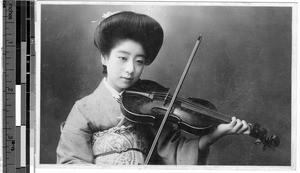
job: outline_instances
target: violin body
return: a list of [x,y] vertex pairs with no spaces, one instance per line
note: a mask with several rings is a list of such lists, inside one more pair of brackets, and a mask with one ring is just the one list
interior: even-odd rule
[[[122,96],[122,99],[127,101],[122,103],[122,112],[126,117],[128,119],[133,122],[143,124],[148,124],[154,126],[158,126],[162,120],[166,112],[169,105],[169,99],[167,99],[159,93],[155,92],[145,92],[129,91],[125,91]],[[176,101],[173,107],[172,111],[168,117],[167,122],[175,124],[179,127],[178,128],[192,134],[199,135],[206,133],[212,128],[221,123],[203,114],[195,112],[194,111],[181,106],[182,102]],[[197,104],[201,104],[208,107],[215,108],[213,104],[207,101],[202,99],[192,98],[187,98],[191,101]]]

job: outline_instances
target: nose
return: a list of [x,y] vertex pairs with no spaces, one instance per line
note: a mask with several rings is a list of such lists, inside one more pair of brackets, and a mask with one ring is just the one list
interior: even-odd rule
[[125,68],[125,72],[129,74],[133,73],[134,71],[134,63],[130,61],[129,60],[126,64]]

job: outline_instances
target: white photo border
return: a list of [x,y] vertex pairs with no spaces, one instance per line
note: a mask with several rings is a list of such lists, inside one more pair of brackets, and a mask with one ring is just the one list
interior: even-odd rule
[[[153,1],[144,2],[138,1],[134,1],[134,6],[135,5],[143,5],[151,3],[151,5],[185,5],[196,6],[194,5],[209,6],[213,5],[220,6],[265,6],[288,7],[292,7],[293,11],[292,34],[292,92],[292,130],[291,165],[287,167],[283,166],[268,166],[264,167],[256,166],[192,166],[152,166],[130,167],[124,170],[124,167],[113,168],[105,169],[106,170],[101,169],[100,171],[115,172],[121,171],[128,172],[136,171],[151,172],[160,170],[167,171],[172,171],[176,170],[181,171],[210,171],[217,172],[221,171],[224,172],[241,171],[245,172],[260,171],[281,171],[285,172],[296,171],[297,150],[296,147],[298,141],[297,134],[297,124],[299,124],[299,119],[296,118],[297,108],[296,102],[297,100],[297,91],[296,86],[298,81],[296,77],[300,70],[296,68],[298,63],[297,56],[298,45],[297,41],[298,33],[297,35],[298,23],[298,10],[297,3],[293,2],[270,2],[268,1],[264,2],[242,1],[244,2],[236,1],[232,1],[228,2],[224,1],[202,2],[164,1],[165,2]],[[50,172],[72,172],[72,173],[85,171],[94,172],[99,171],[100,166],[89,166],[89,167],[82,165],[76,166],[72,165],[56,165],[40,164],[40,123],[41,83],[41,41],[41,6],[44,5],[102,5],[131,5],[133,2],[123,1],[114,1],[110,2],[100,1],[44,1],[36,1],[35,6],[35,12],[36,16],[35,23],[35,32],[36,44],[35,48],[36,54],[35,95],[35,112],[33,113],[35,117],[36,123],[34,134],[35,146],[31,154],[34,152],[34,165],[30,168],[34,167],[35,171],[39,173]]]

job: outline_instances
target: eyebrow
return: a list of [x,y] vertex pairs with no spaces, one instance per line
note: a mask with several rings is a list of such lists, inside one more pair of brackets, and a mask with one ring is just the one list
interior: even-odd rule
[[[124,53],[128,55],[130,55],[130,53],[126,51],[122,50],[119,50],[118,53]],[[144,54],[139,54],[136,56],[140,56],[146,58],[146,55]]]

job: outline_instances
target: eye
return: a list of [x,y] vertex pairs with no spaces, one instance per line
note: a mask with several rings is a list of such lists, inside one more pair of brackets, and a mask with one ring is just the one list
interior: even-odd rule
[[121,57],[123,56],[119,57],[122,61],[126,61],[128,59],[125,57]]
[[140,65],[144,65],[145,63],[145,57],[139,56],[135,59],[136,64]]
[[144,60],[136,60],[136,63],[140,65],[144,65],[145,61],[144,63]]

